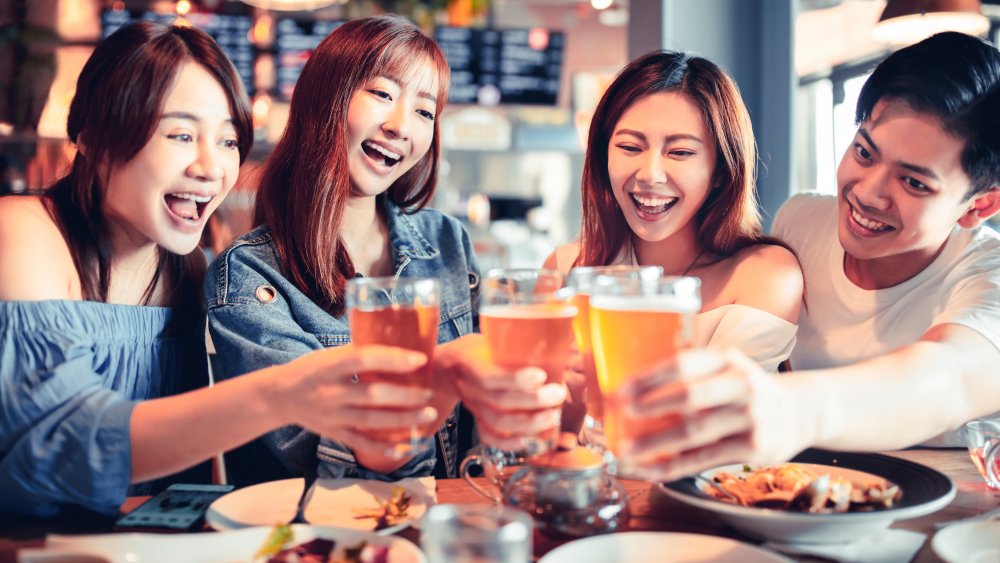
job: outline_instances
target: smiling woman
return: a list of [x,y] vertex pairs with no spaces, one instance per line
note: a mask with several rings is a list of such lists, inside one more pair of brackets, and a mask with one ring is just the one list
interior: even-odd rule
[[[363,353],[350,346],[309,354],[295,361],[205,389],[207,378],[200,288],[206,260],[194,250],[205,222],[235,183],[239,165],[250,149],[252,130],[248,100],[232,64],[208,35],[191,27],[171,27],[144,22],[126,25],[98,45],[82,71],[70,111],[68,132],[79,148],[69,174],[44,193],[0,198],[0,513],[52,515],[70,504],[113,515],[129,493],[153,493],[155,485],[128,486],[176,473],[285,424],[304,424],[321,432],[354,414],[336,407],[352,403],[361,387],[351,383],[355,373],[371,370],[394,373],[425,365],[426,355],[377,346]],[[422,410],[424,398],[420,392],[401,390],[392,395],[398,418],[414,424]]]
[[[395,479],[423,475],[456,476],[463,443],[471,442],[471,419],[456,406],[462,375],[443,366],[464,365],[460,358],[476,359],[476,370],[489,364],[476,354],[483,349],[477,337],[458,338],[475,330],[475,295],[479,273],[470,236],[458,220],[424,208],[435,192],[440,149],[438,119],[448,95],[449,67],[439,47],[413,24],[395,17],[373,17],[344,23],[320,43],[304,67],[293,94],[287,127],[262,173],[255,218],[262,226],[238,239],[210,268],[206,286],[211,334],[222,366],[216,376],[239,382],[247,372],[289,360],[313,350],[347,345],[352,337],[344,302],[347,281],[357,277],[438,278],[441,284],[440,307],[433,324],[437,329],[430,388],[416,390],[425,394],[418,445],[393,443],[389,436],[409,435],[409,426],[398,415],[407,411],[391,401],[395,389],[416,389],[359,374],[350,410],[329,404],[314,413],[339,413],[342,424],[328,426],[322,438],[296,425],[280,429],[234,453],[227,464],[233,481],[240,485],[295,476],[318,461],[320,476]],[[519,378],[502,370],[493,381],[508,385],[529,380],[529,396],[492,391],[478,404],[514,397],[519,403],[516,423],[529,435],[546,422],[524,423],[527,412],[558,409],[565,392],[543,385],[544,378]],[[268,288],[273,299],[259,300],[259,288]]]

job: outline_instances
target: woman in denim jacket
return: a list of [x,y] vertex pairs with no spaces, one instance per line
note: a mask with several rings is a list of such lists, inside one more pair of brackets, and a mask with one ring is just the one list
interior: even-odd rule
[[[349,420],[317,443],[317,437],[297,426],[282,428],[231,454],[229,466],[231,480],[241,485],[297,475],[319,456],[321,476],[370,478],[390,480],[423,475],[456,476],[460,450],[471,446],[471,419],[457,407],[457,397],[469,395],[478,412],[489,417],[490,426],[527,431],[557,417],[505,415],[502,401],[513,401],[529,410],[556,411],[564,396],[537,378],[485,372],[481,360],[482,342],[474,336],[456,340],[477,328],[474,304],[479,272],[468,233],[456,219],[423,208],[434,194],[440,146],[437,119],[446,100],[450,69],[437,45],[410,23],[391,16],[351,21],[338,28],[318,46],[303,69],[292,100],[288,125],[263,172],[256,210],[258,228],[239,238],[211,267],[205,284],[211,335],[217,351],[220,380],[289,360],[316,349],[350,343],[350,332],[343,304],[346,280],[359,276],[436,277],[442,281],[439,336],[435,355],[433,395],[424,413],[437,435],[410,457],[398,458],[368,430],[384,424],[377,399],[386,400],[389,385],[372,383],[368,403],[356,405],[357,420]],[[500,381],[521,383],[522,398],[494,391]]]

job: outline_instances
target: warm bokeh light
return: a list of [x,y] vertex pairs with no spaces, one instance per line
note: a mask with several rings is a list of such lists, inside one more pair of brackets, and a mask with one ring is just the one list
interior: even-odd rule
[[178,15],[183,16],[187,15],[191,10],[191,3],[187,0],[178,0],[176,7],[176,11]]
[[591,0],[591,5],[594,9],[599,10],[603,10],[609,8],[613,4],[613,0]]

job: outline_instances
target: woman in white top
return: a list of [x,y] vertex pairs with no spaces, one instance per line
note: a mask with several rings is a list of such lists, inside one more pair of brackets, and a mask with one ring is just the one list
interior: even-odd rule
[[703,307],[697,318],[695,344],[738,348],[772,372],[791,353],[803,290],[802,274],[795,256],[783,244],[762,235],[754,188],[756,149],[750,119],[734,80],[719,67],[706,59],[669,51],[655,51],[634,60],[621,71],[598,104],[590,127],[583,181],[583,224],[579,241],[559,247],[547,260],[545,266],[566,273],[573,267],[630,264],[662,266],[666,275],[689,275],[701,278]]

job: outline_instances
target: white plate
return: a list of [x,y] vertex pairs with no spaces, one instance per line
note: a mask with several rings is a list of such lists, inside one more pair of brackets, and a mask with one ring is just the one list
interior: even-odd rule
[[540,559],[538,563],[660,563],[667,561],[678,563],[692,562],[735,561],[742,563],[786,563],[792,560],[772,552],[726,538],[697,534],[662,532],[627,532],[596,536],[571,542],[553,550]]
[[[356,519],[352,508],[375,508],[379,505],[376,499],[387,500],[391,497],[391,489],[396,486],[405,486],[411,498],[408,513],[409,518],[398,524],[377,532],[388,535],[405,528],[422,516],[427,509],[427,502],[416,482],[407,484],[351,479],[319,479],[310,502],[307,506],[305,516],[310,524],[373,531],[376,523],[373,518]],[[303,489],[303,479],[298,478],[263,483],[234,491],[214,501],[206,512],[206,522],[217,530],[230,530],[254,526],[269,526],[290,521],[295,513],[297,503]]]
[[[877,454],[865,454],[806,450],[792,461],[832,475],[858,476],[859,471],[868,476],[868,480],[886,480],[899,486],[903,496],[891,509],[861,512],[826,514],[801,513],[741,506],[718,500],[706,493],[704,487],[709,487],[690,478],[658,485],[657,489],[680,502],[712,512],[721,520],[749,536],[782,543],[810,543],[817,544],[850,542],[879,532],[895,521],[923,516],[947,506],[956,494],[956,487],[946,476],[928,467],[898,458]],[[700,474],[710,480],[718,471],[741,472],[742,464],[710,469]]]
[[[142,533],[71,536],[50,535],[44,548],[21,549],[18,553],[18,562],[24,563],[173,563],[180,561],[191,563],[252,562],[254,555],[271,532],[269,526],[216,533],[169,534],[150,534]],[[293,529],[294,539],[289,545],[296,545],[315,538],[331,539],[337,542],[335,553],[341,553],[345,547],[355,547],[363,541],[371,545],[389,547],[389,563],[427,563],[423,553],[412,543],[402,538],[382,536],[358,530],[314,526],[294,525]]]
[[1000,563],[1000,521],[979,521],[964,523],[954,524],[936,533],[931,543],[933,551],[942,559],[949,563]]

